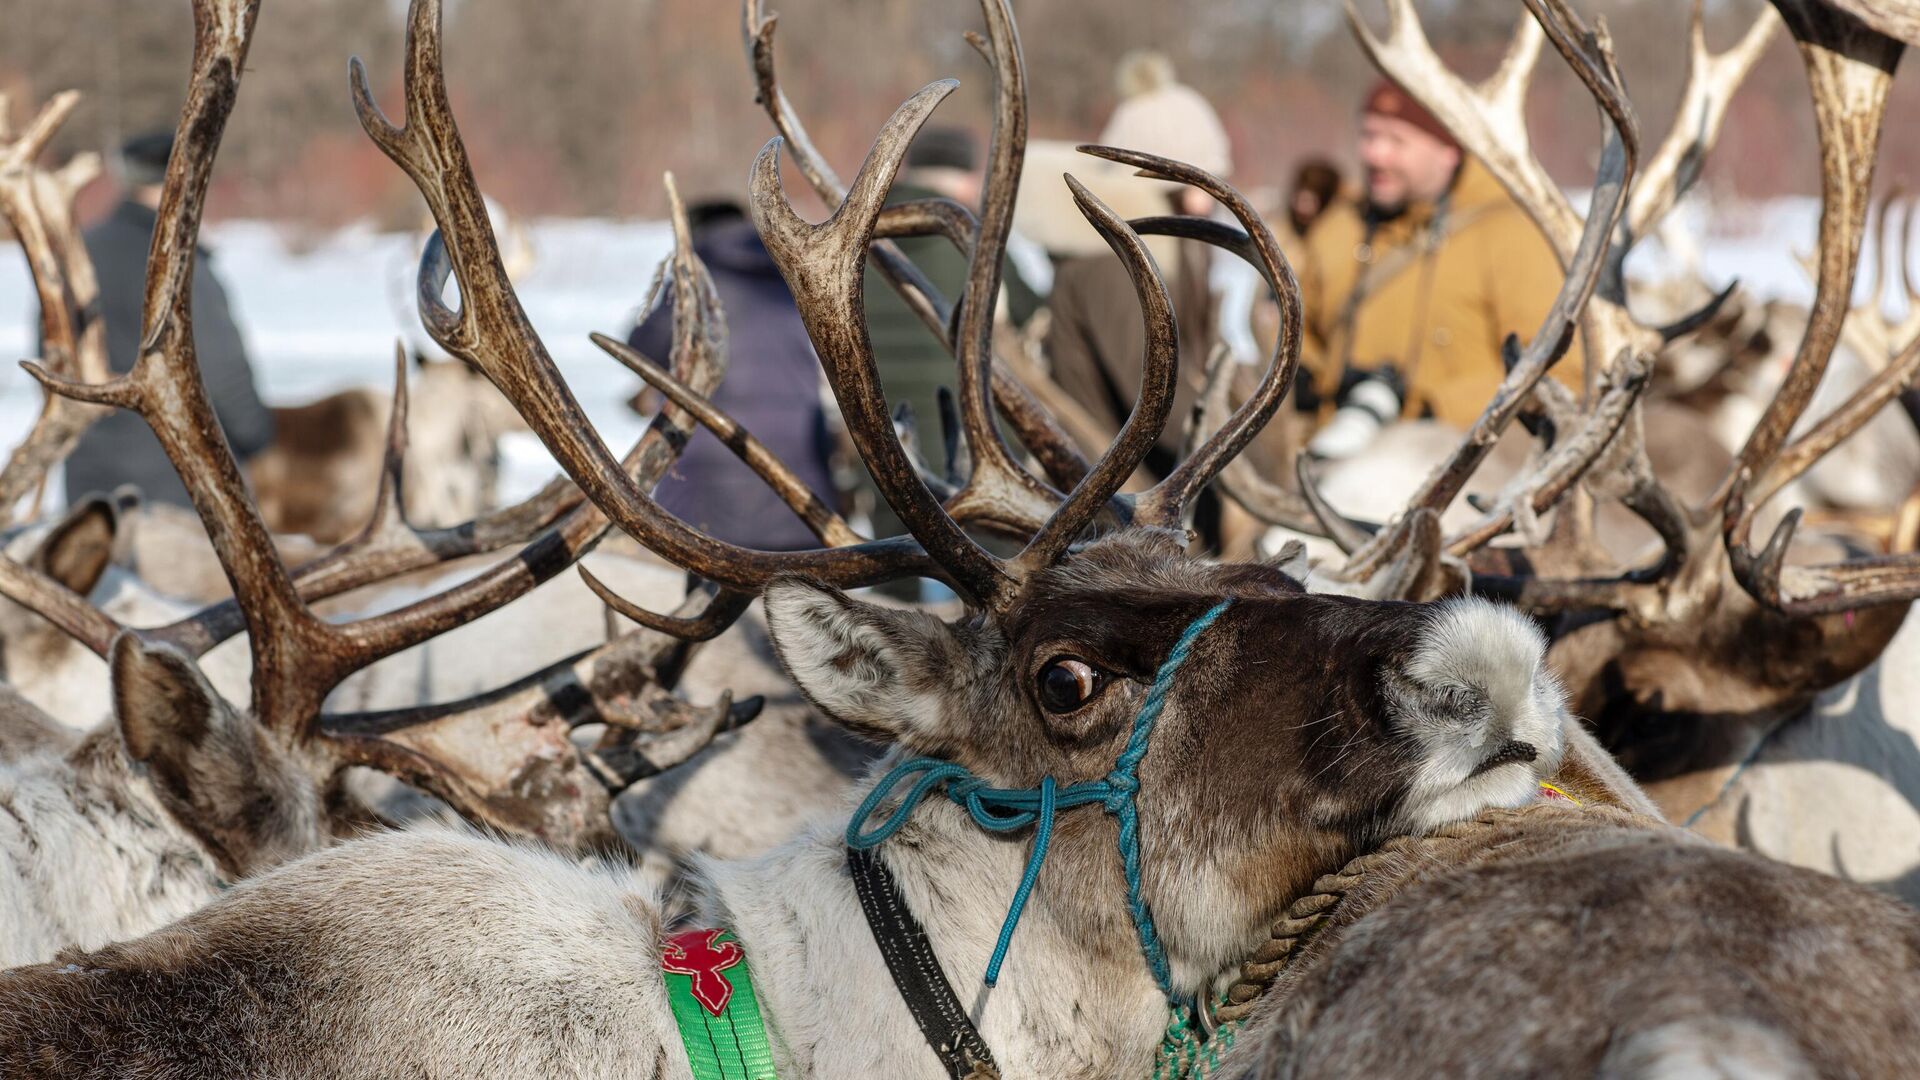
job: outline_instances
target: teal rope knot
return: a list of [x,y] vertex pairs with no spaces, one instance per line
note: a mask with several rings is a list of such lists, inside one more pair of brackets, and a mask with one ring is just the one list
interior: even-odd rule
[[[1173,1001],[1168,964],[1142,891],[1136,796],[1140,786],[1137,771],[1176,675],[1200,635],[1230,606],[1232,600],[1222,600],[1190,623],[1162,663],[1112,771],[1099,781],[1080,781],[1061,788],[1052,776],[1043,777],[1037,789],[996,789],[958,763],[927,757],[909,759],[888,772],[857,809],[844,835],[850,849],[870,850],[896,833],[926,796],[942,785],[948,798],[967,812],[976,825],[990,832],[1008,833],[1034,826],[1032,849],[988,965],[984,982],[995,986],[1013,934],[1032,891],[1049,847],[1057,811],[1095,803],[1116,817],[1129,912],[1136,929],[1147,964],[1163,994]],[[884,800],[910,778],[914,778],[898,806],[875,827],[864,828]]]

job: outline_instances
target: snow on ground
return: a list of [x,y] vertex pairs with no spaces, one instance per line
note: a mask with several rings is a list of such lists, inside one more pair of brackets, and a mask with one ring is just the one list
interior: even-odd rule
[[[271,404],[295,404],[355,385],[388,385],[394,338],[427,344],[411,309],[415,238],[358,227],[340,231],[316,243],[292,244],[293,234],[267,222],[238,221],[209,226],[204,232],[254,358],[262,393]],[[588,220],[535,221],[530,230],[536,263],[517,288],[529,315],[604,440],[618,452],[638,436],[643,423],[623,405],[638,382],[588,341],[589,331],[624,334],[671,239],[665,223]],[[1808,301],[1812,286],[1794,262],[1794,253],[1812,250],[1819,207],[1813,199],[1783,199],[1768,203],[1716,207],[1692,200],[1678,209],[1682,234],[1697,238],[1701,271],[1716,287],[1737,276],[1756,295]],[[0,247],[0,299],[0,334],[0,358],[27,357],[34,346],[32,298],[24,261],[9,247]],[[0,445],[17,443],[41,404],[37,386],[12,363],[0,364]],[[510,445],[506,498],[532,490],[554,471],[543,449],[529,439]],[[1685,259],[1649,237],[1628,262],[1635,276],[1656,277]],[[1255,280],[1235,263],[1222,271],[1222,285],[1250,295]]]
[[[262,395],[271,404],[302,403],[354,385],[391,386],[394,341],[401,336],[423,348],[430,344],[413,313],[412,287],[416,253],[414,237],[353,227],[295,250],[290,234],[269,223],[242,221],[208,226],[204,237],[247,342]],[[591,330],[625,336],[659,262],[671,249],[671,233],[664,222],[558,221],[537,223],[531,229],[537,262],[517,287],[528,314],[603,439],[619,454],[643,431],[644,422],[624,406],[639,381],[588,341]],[[12,245],[0,246],[0,445],[8,450],[21,439],[41,405],[40,389],[13,361],[33,354],[37,329],[26,264]],[[509,444],[503,499],[534,490],[556,471],[542,446],[526,436]],[[416,400],[415,408],[432,408],[432,402]]]

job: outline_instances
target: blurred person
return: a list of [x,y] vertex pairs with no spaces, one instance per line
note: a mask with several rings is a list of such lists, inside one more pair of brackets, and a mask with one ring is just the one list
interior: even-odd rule
[[[718,198],[689,206],[688,217],[694,251],[707,267],[724,308],[731,360],[726,376],[709,398],[764,443],[816,496],[833,506],[829,435],[821,393],[820,367],[790,290],[740,203]],[[675,515],[720,541],[766,550],[792,550],[816,547],[819,541],[768,486],[704,427],[695,432],[678,461],[654,492],[658,502]],[[627,337],[630,345],[658,363],[667,364],[671,357],[673,296],[670,284]]]
[[[157,221],[157,210],[174,139],[171,130],[137,135],[124,143],[116,159],[125,194],[109,216],[82,234],[99,282],[99,302],[111,371],[118,375],[132,370],[141,340],[147,262]],[[257,393],[252,368],[224,288],[214,270],[212,253],[203,246],[196,252],[191,287],[193,336],[201,375],[217,419],[237,460],[243,465],[273,441],[274,418]],[[70,506],[89,492],[109,491],[127,482],[138,486],[146,500],[190,506],[188,492],[145,421],[131,410],[113,410],[89,427],[64,463],[65,492]]]
[[[937,403],[938,387],[953,387],[958,376],[953,356],[869,260],[864,285],[866,315],[883,389],[890,406],[910,405],[922,438],[921,452],[930,466],[940,471],[946,464]],[[887,197],[887,205],[944,196],[976,211],[982,190],[981,154],[976,137],[964,128],[931,125],[921,131],[909,148],[902,169]],[[914,237],[894,241],[950,304],[959,302],[968,277],[968,259],[943,237]],[[1003,265],[1004,313],[1016,325],[1024,324],[1039,302],[1009,259]],[[876,527],[883,537],[903,531],[884,500],[876,500]]]
[[[1136,291],[1123,263],[1102,245],[1096,251],[1067,258],[1058,265],[1049,304],[1052,316],[1045,344],[1054,380],[1108,430],[1117,432],[1132,409],[1139,389],[1145,338]],[[1233,171],[1230,139],[1212,106],[1195,90],[1178,82],[1171,61],[1156,51],[1134,51],[1122,57],[1115,76],[1122,99],[1097,139],[1098,143],[1166,156],[1226,178]],[[1177,463],[1183,437],[1181,420],[1190,411],[1214,337],[1215,301],[1209,284],[1211,249],[1194,241],[1172,243],[1172,258],[1156,256],[1173,301],[1179,333],[1179,368],[1172,416],[1144,467],[1162,477]],[[1190,186],[1161,184],[1160,212],[1205,215],[1212,211],[1213,199]],[[1075,175],[1099,174],[1100,162],[1088,158]],[[1157,183],[1128,177],[1124,182],[1135,185]]]
[[[945,471],[947,461],[938,408],[938,389],[957,385],[957,368],[952,354],[899,295],[870,258],[864,282],[866,317],[882,387],[891,410],[908,404],[916,420],[921,455],[933,470]],[[914,140],[886,200],[888,205],[936,197],[950,198],[976,211],[982,194],[982,155],[977,138],[965,128],[935,125],[924,128]],[[964,291],[969,271],[967,259],[943,237],[913,237],[895,241],[902,253],[921,271],[944,298],[956,305]],[[1016,325],[1025,324],[1040,302],[1009,257],[1002,262],[1002,290],[998,312]],[[873,535],[882,538],[905,534],[906,528],[863,470],[861,504],[871,509]],[[900,599],[939,598],[945,587],[925,588],[928,583],[906,579],[879,586],[882,592]]]
[[[1526,339],[1540,326],[1564,277],[1547,239],[1484,167],[1466,155],[1441,123],[1397,86],[1382,79],[1365,96],[1359,124],[1359,149],[1365,175],[1365,203],[1332,205],[1309,230],[1300,275],[1308,338],[1303,358],[1311,383],[1297,405],[1331,417],[1308,448],[1322,457],[1341,457],[1356,452],[1384,425],[1399,418],[1430,417],[1463,430],[1477,418],[1505,374],[1500,345],[1509,332]],[[1582,383],[1578,345],[1553,368],[1555,376],[1577,390]]]
[[1338,201],[1342,199],[1344,183],[1340,170],[1330,159],[1313,156],[1300,163],[1296,168],[1287,202],[1287,220],[1295,236],[1304,238],[1314,223]]

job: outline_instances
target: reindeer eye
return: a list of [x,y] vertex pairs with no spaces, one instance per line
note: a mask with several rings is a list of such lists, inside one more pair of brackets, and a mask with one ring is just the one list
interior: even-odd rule
[[1108,680],[1103,672],[1078,659],[1063,657],[1049,662],[1040,672],[1037,682],[1037,690],[1040,703],[1048,712],[1065,713],[1077,709],[1095,697]]

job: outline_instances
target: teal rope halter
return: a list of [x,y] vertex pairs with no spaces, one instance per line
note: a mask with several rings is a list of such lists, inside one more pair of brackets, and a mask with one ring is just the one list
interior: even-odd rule
[[[944,784],[947,797],[967,811],[974,823],[987,831],[1005,833],[1035,826],[1032,850],[986,970],[985,983],[995,986],[1012,938],[1048,850],[1057,811],[1097,803],[1119,821],[1118,843],[1127,890],[1127,903],[1147,964],[1162,993],[1174,1001],[1167,961],[1142,892],[1136,797],[1139,788],[1138,769],[1177,672],[1189,656],[1195,642],[1230,606],[1231,599],[1219,602],[1189,624],[1156,672],[1154,681],[1135,719],[1126,744],[1106,778],[1058,787],[1052,776],[1044,777],[1036,789],[995,789],[957,763],[926,757],[910,759],[888,772],[855,812],[844,837],[850,849],[871,849],[894,835],[931,790]],[[916,777],[897,808],[876,826],[862,830],[882,802],[908,777]]]

